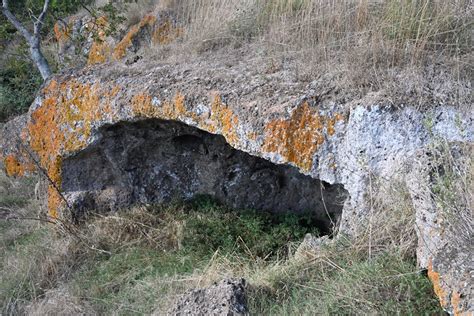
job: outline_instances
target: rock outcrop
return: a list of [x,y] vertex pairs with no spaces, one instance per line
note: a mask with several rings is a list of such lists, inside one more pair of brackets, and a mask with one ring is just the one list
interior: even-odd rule
[[[132,63],[142,58],[140,50],[151,45],[163,45],[171,42],[181,35],[182,30],[177,24],[172,12],[162,10],[157,12],[147,14],[136,24],[127,29],[114,30],[116,26],[112,27],[106,16],[93,17],[85,13],[79,14],[57,22],[54,27],[54,36],[57,43],[57,52],[58,64],[62,68],[99,64],[109,61],[126,59],[126,63]],[[118,33],[126,33],[122,38],[118,37]]]
[[[52,218],[64,217],[67,209],[77,215],[90,208],[114,209],[134,203],[165,201],[176,197],[185,198],[202,193],[214,195],[232,206],[300,211],[315,208],[325,225],[334,224],[341,214],[339,232],[351,235],[367,223],[370,206],[370,186],[374,178],[390,181],[395,178],[405,182],[411,190],[417,213],[419,236],[419,261],[421,266],[428,269],[441,303],[448,311],[460,313],[473,310],[472,247],[468,242],[459,247],[450,244],[442,224],[437,221],[439,208],[425,189],[431,181],[422,167],[433,143],[472,144],[474,140],[474,117],[472,109],[462,111],[452,107],[438,106],[423,112],[411,107],[395,108],[387,105],[374,96],[343,103],[331,100],[326,91],[319,91],[320,81],[302,82],[285,70],[269,73],[262,71],[262,66],[238,56],[234,60],[198,58],[191,62],[181,65],[139,60],[130,65],[113,61],[124,58],[141,29],[148,28],[160,34],[160,24],[155,25],[156,19],[148,18],[130,31],[115,49],[101,47],[91,48],[101,59],[92,67],[55,76],[43,86],[28,114],[7,124],[3,130],[2,151],[6,172],[11,176],[21,176],[39,166],[48,177],[47,209]],[[460,258],[453,261],[457,268],[452,268],[448,258]]]

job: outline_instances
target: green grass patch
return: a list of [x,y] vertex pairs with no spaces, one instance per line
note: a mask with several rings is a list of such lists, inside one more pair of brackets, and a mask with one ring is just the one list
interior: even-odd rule
[[[268,214],[251,211],[238,212],[225,207],[205,197],[201,197],[188,204],[178,203],[171,206],[155,206],[146,210],[146,215],[142,210],[123,213],[111,223],[102,218],[93,224],[96,241],[105,252],[100,252],[88,258],[74,274],[72,280],[74,294],[84,298],[100,313],[107,313],[114,308],[125,314],[134,313],[149,313],[153,311],[158,297],[170,295],[178,289],[185,289],[188,284],[178,280],[192,278],[205,271],[213,257],[217,254],[219,258],[237,258],[241,264],[249,264],[257,258],[262,261],[270,262],[277,256],[288,256],[286,248],[289,242],[300,240],[307,232],[317,232],[314,228],[300,226],[298,221],[307,219],[290,214],[273,217]],[[151,242],[142,236],[147,236],[156,242]],[[110,237],[116,241],[110,243]]]
[[41,283],[43,283],[43,269],[45,250],[43,243],[49,233],[45,228],[40,228],[14,235],[10,235],[5,225],[2,225],[2,238],[0,246],[1,255],[0,256],[0,264],[2,279],[0,283],[0,301],[2,314],[15,311],[15,306],[20,302],[31,301],[43,292]]
[[[289,249],[309,232],[317,234],[310,217],[284,214],[277,216],[251,211],[236,211],[225,207],[205,197],[201,197],[189,203],[134,208],[103,216],[98,215],[90,217],[80,226],[79,239],[57,236],[54,227],[47,226],[16,232],[15,222],[3,222],[1,227],[3,236],[10,234],[13,238],[2,238],[2,282],[0,286],[2,313],[21,312],[26,305],[42,300],[49,290],[61,287],[88,312],[99,314],[136,315],[166,312],[177,296],[190,288],[206,286],[227,276],[244,277],[248,282],[248,297],[250,312],[257,315],[370,314],[439,314],[440,310],[428,279],[418,271],[414,260],[394,251],[374,254],[369,261],[364,249],[344,239],[322,248],[319,256],[309,260],[296,260]],[[61,304],[62,295],[54,298]]]
[[[250,309],[257,314],[268,315],[320,315],[378,314],[387,315],[397,314],[406,315],[429,315],[442,314],[438,301],[433,294],[431,284],[428,279],[417,270],[415,262],[401,259],[397,254],[386,254],[378,256],[372,260],[355,257],[353,261],[344,255],[336,255],[328,262],[310,265],[288,267],[271,279],[272,291],[259,288],[254,288],[250,293]],[[347,253],[352,254],[351,249],[346,249]]]
[[13,207],[11,206],[21,207],[25,206],[30,201],[26,198],[21,196],[7,196],[3,197],[0,197],[0,207]]

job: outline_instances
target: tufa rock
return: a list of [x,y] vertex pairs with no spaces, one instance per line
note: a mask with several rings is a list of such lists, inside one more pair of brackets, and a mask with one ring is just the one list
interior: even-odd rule
[[[461,245],[446,248],[452,239],[442,221],[439,206],[429,197],[430,171],[420,167],[428,164],[423,156],[435,143],[472,145],[474,141],[474,114],[472,110],[446,106],[433,107],[422,112],[414,107],[393,108],[372,95],[345,103],[336,102],[326,90],[299,80],[297,75],[284,68],[267,73],[257,58],[228,53],[222,58],[201,56],[180,65],[141,58],[127,63],[128,54],[135,54],[141,45],[135,41],[150,33],[164,43],[180,34],[172,22],[165,33],[160,32],[161,17],[147,16],[128,32],[118,45],[103,41],[90,47],[91,67],[62,73],[46,82],[26,115],[5,125],[0,142],[5,169],[10,176],[21,176],[39,166],[49,178],[45,183],[47,209],[51,218],[79,216],[92,208],[112,210],[132,204],[158,202],[176,198],[188,198],[198,194],[212,194],[232,206],[286,208],[299,212],[307,208],[319,215],[325,227],[339,223],[338,232],[353,236],[367,225],[370,212],[370,187],[373,179],[389,183],[394,179],[409,186],[417,213],[419,265],[428,270],[442,305],[449,313],[473,311],[471,261],[462,258],[473,258],[472,239],[460,239]],[[446,255],[457,260],[448,261]]]
[[170,315],[206,315],[239,316],[248,315],[247,305],[245,291],[245,279],[225,279],[207,288],[197,289],[191,290],[180,297],[168,313]]

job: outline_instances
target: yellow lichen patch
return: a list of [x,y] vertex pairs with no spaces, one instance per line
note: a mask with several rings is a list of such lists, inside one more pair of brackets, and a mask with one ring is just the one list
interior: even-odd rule
[[175,107],[175,113],[180,114],[184,114],[186,113],[185,102],[185,96],[178,92],[175,97],[174,101]]
[[168,44],[174,40],[175,39],[181,36],[182,32],[182,29],[174,26],[172,22],[170,20],[166,20],[157,27],[156,28],[153,34],[152,39],[153,44],[159,44],[163,45]]
[[118,44],[114,50],[113,54],[114,58],[118,60],[122,58],[126,55],[126,49],[132,45],[132,41],[137,35],[143,27],[148,26],[153,27],[156,21],[156,17],[150,15],[146,15],[139,23],[131,27],[129,31],[124,37]]
[[[62,110],[61,113],[64,117],[63,127],[67,137],[64,143],[64,149],[69,152],[73,152],[83,148],[85,145],[85,140],[90,136],[91,130],[91,124],[100,117],[99,107],[100,97],[97,85],[82,84],[72,81],[67,84],[63,84],[61,90],[62,90],[60,98]],[[70,90],[70,95],[69,96],[64,93]],[[75,124],[79,122],[81,124]]]
[[35,170],[35,166],[33,165],[34,164],[21,162],[15,155],[7,155],[4,160],[4,165],[7,176],[21,176],[25,175],[25,173],[31,172]]
[[217,93],[214,97],[213,102],[211,106],[211,115],[210,117],[212,124],[205,129],[209,130],[209,131],[214,133],[219,130],[226,139],[229,144],[234,145],[238,143],[238,136],[237,132],[238,118],[228,106],[222,103],[220,96]]
[[434,272],[433,266],[431,258],[429,261],[428,268],[428,276],[431,281],[433,285],[433,288],[435,293],[439,299],[441,306],[446,307],[447,305],[447,294],[446,292],[441,285],[441,278],[439,273],[435,271]]
[[455,290],[452,294],[451,299],[451,305],[453,309],[454,316],[473,316],[474,314],[471,310],[471,312],[467,312],[462,310],[461,301],[461,295],[456,291]]
[[247,135],[247,139],[250,140],[255,141],[257,138],[257,133],[253,132],[248,132]]
[[143,92],[136,95],[132,98],[131,107],[131,109],[134,115],[141,117],[146,117],[150,118],[152,117],[156,117],[158,113],[156,108],[154,107],[152,103],[152,99],[150,95],[144,92]]
[[104,41],[94,41],[89,52],[87,64],[90,65],[98,64],[103,63],[107,61],[111,51],[110,46]]
[[327,119],[327,123],[326,123],[328,135],[333,136],[335,132],[335,125],[337,121],[341,121],[344,119],[342,115],[338,113],[336,113],[334,117],[330,118]]
[[59,215],[59,206],[61,205],[62,201],[62,200],[58,192],[54,186],[50,185],[48,187],[48,216],[52,218],[53,219],[57,219]]
[[108,94],[108,96],[105,100],[105,104],[103,106],[103,119],[107,118],[113,122],[116,118],[117,120],[117,115],[116,111],[113,111],[113,101],[112,101],[118,94],[121,90],[121,86],[117,85],[112,88]]
[[[43,105],[34,111],[31,116],[32,120],[28,126],[28,130],[30,135],[30,146],[38,155],[40,164],[45,170],[48,176],[55,186],[59,187],[61,183],[60,172],[60,167],[58,154],[64,142],[64,133],[59,129],[60,120],[60,116],[57,112],[57,99],[53,96],[47,98],[43,101]],[[60,205],[53,202],[54,194],[48,194],[48,202],[50,214],[57,215],[53,212],[58,209]],[[49,93],[58,89],[58,84],[53,80],[43,91]],[[55,190],[54,186],[50,185],[48,192]]]
[[177,92],[172,102],[165,102],[163,107],[161,116],[166,119],[170,119],[174,120],[179,118],[180,117],[184,116],[192,118],[196,118],[196,117],[193,112],[189,112],[186,110],[185,103],[185,96],[179,92]]
[[50,179],[54,184],[50,184],[48,187],[48,213],[50,217],[55,219],[58,218],[59,213],[59,209],[63,206],[64,202],[61,195],[59,191],[61,187],[62,180],[61,176],[62,158],[63,157],[57,156],[55,158],[48,167],[48,175]]
[[171,120],[176,120],[181,117],[185,117],[193,119],[197,121],[198,117],[195,113],[187,111],[185,105],[185,96],[177,91],[173,101],[164,100],[162,107],[158,107],[153,105],[151,96],[147,92],[142,92],[132,97],[131,107],[132,113],[137,116],[144,117],[153,118],[159,118]]
[[263,151],[277,153],[283,157],[286,161],[293,163],[297,166],[306,171],[310,170],[314,153],[324,141],[324,129],[331,137],[335,132],[335,125],[337,121],[343,119],[341,115],[337,114],[331,118],[324,117],[312,110],[307,102],[294,110],[290,118],[286,120],[280,119],[269,122],[265,127],[265,139],[263,147]]
[[111,54],[111,49],[109,45],[106,41],[106,29],[108,26],[108,19],[104,16],[99,18],[91,25],[86,26],[89,30],[94,32],[95,27],[99,29],[95,31],[96,33],[96,37],[93,43],[89,52],[87,65],[91,65],[106,62]]

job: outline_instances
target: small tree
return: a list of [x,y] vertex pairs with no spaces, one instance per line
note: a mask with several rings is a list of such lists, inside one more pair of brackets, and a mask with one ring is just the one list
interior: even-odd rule
[[2,0],[2,12],[10,22],[22,35],[25,39],[29,47],[30,55],[34,63],[40,72],[43,80],[47,80],[52,74],[51,67],[41,51],[41,30],[44,24],[49,7],[50,0],[45,0],[43,6],[41,13],[38,17],[32,15],[33,23],[33,33],[30,32],[10,10],[8,0]]

